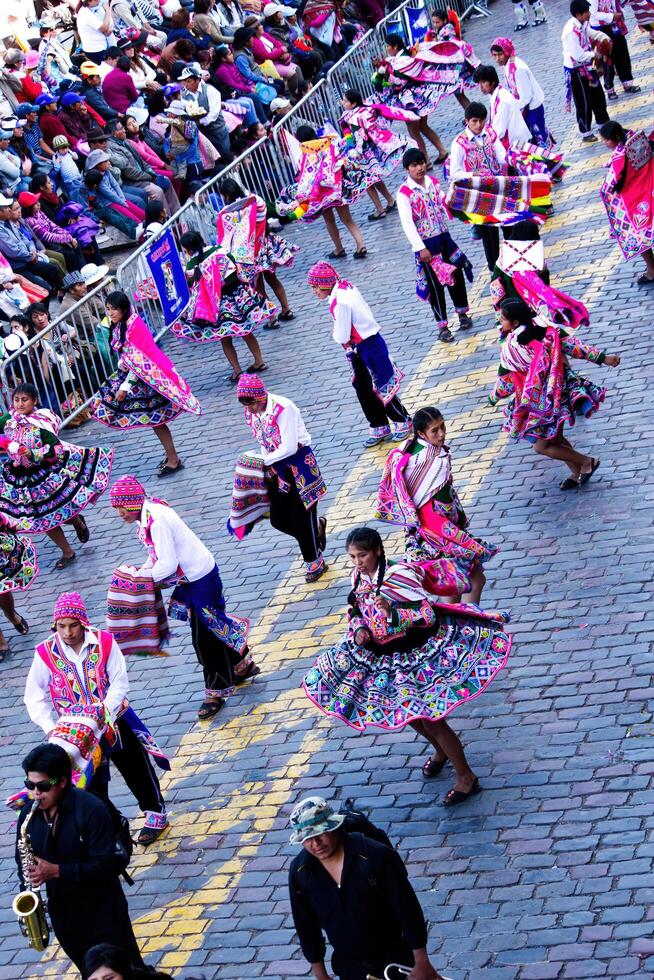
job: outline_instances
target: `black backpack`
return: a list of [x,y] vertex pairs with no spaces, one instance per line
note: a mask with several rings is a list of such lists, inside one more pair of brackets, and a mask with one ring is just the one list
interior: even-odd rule
[[348,798],[342,811],[345,815],[345,819],[342,825],[343,830],[350,833],[355,832],[363,834],[366,837],[383,844],[395,850],[394,846],[385,832],[377,826],[362,812],[356,809],[352,798]]
[[[117,808],[110,799],[89,790],[91,794],[105,806],[111,818],[114,843],[114,867],[118,875],[122,877],[129,885],[133,885],[134,881],[127,870],[133,853],[134,843],[130,833],[129,821]],[[76,831],[82,840],[77,823],[75,818]]]

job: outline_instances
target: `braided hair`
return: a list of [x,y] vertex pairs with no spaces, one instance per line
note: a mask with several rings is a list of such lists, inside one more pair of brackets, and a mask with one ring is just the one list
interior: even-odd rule
[[118,331],[119,350],[123,349],[125,343],[127,326],[127,321],[131,313],[131,303],[129,298],[126,293],[120,290],[116,290],[109,293],[106,298],[106,304],[120,311],[121,315],[121,319],[118,324],[110,323],[112,331]]
[[[376,530],[366,526],[354,528],[346,537],[346,550],[351,546],[355,546],[366,552],[380,551],[380,557],[377,576],[376,595],[379,595],[387,564],[382,538]],[[348,602],[352,607],[357,608],[356,591],[360,582],[361,574],[357,572],[352,590],[348,596]]]
[[512,322],[516,321],[530,328],[533,324],[533,314],[531,309],[524,300],[518,297],[510,297],[503,300],[500,304],[500,310],[506,319]]
[[420,438],[419,433],[425,432],[428,425],[432,422],[437,422],[444,421],[444,417],[438,409],[432,406],[427,406],[418,410],[414,415],[412,419],[413,434],[409,441],[405,447],[405,452],[411,452]]

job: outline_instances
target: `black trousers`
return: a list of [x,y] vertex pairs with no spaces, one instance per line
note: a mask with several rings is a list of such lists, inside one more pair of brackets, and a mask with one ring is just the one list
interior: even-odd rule
[[385,406],[375,392],[371,376],[359,354],[355,350],[349,358],[353,372],[352,384],[364,414],[371,428],[379,428],[387,426],[392,422],[404,423],[408,421],[409,417],[408,413],[397,395]]
[[589,80],[576,68],[572,73],[571,84],[571,91],[575,106],[578,126],[581,134],[586,135],[591,132],[593,115],[598,126],[609,120],[604,92],[601,85],[591,85]]
[[14,271],[24,275],[28,279],[32,282],[48,290],[48,292],[55,292],[61,288],[63,278],[57,264],[38,258],[33,262],[24,262],[12,260],[11,264]]
[[90,908],[86,903],[50,900],[48,906],[53,931],[63,950],[81,973],[85,955],[95,944],[108,943],[118,946],[128,954],[131,963],[138,968],[144,965],[132,928],[126,899],[118,879],[111,881],[109,888],[104,881],[98,884],[98,898],[95,906]]
[[66,268],[68,272],[79,271],[87,261],[80,247],[76,248],[72,246],[64,244],[49,244],[48,248],[55,252],[59,252],[63,257],[66,264]]
[[604,77],[604,85],[607,90],[611,90],[614,86],[616,73],[623,84],[633,81],[632,68],[630,54],[626,37],[620,33],[613,34],[609,26],[603,26],[598,29],[603,33],[613,42],[610,57],[610,63],[606,65]]
[[[165,812],[165,805],[154,766],[149,755],[127,723],[119,718],[115,724],[120,736],[121,748],[115,748],[111,751],[110,760],[117,768],[142,811],[150,811],[160,813]],[[92,791],[96,796],[108,798],[109,794],[108,769],[103,777],[94,779]]]
[[205,625],[192,607],[189,616],[193,646],[198,660],[203,669],[205,690],[217,693],[228,692],[234,685],[234,669],[240,658],[238,654],[232,650],[211,630]]
[[429,302],[436,320],[441,324],[446,324],[448,319],[446,303],[445,288],[447,288],[452,302],[456,310],[466,309],[468,305],[467,291],[463,273],[458,267],[455,274],[453,286],[444,287],[429,263],[422,263],[429,291]]
[[317,503],[307,511],[294,484],[287,493],[282,493],[276,483],[270,482],[268,486],[270,501],[270,522],[273,527],[283,533],[293,537],[297,540],[304,562],[312,562],[318,559],[320,552],[318,541],[319,533],[318,524]]

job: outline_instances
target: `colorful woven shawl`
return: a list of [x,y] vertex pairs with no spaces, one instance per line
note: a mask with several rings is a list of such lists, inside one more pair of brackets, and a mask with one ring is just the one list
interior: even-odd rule
[[551,205],[551,179],[546,175],[514,177],[502,176],[485,176],[472,174],[453,180],[448,188],[445,201],[454,216],[465,222],[473,224],[499,224],[506,225],[529,220],[541,225],[545,220],[546,213]]
[[107,596],[107,611],[106,620],[107,628],[115,638],[124,655],[165,655],[163,648],[170,635],[165,606],[160,589],[149,575],[138,574],[137,570],[126,565],[121,565],[113,573]]
[[517,271],[512,274],[512,281],[520,297],[533,309],[536,314],[543,316],[548,320],[572,330],[589,324],[589,313],[585,305],[566,294],[545,284],[536,272],[526,271]]
[[268,516],[270,504],[263,462],[260,456],[246,452],[242,454],[236,465],[234,477],[230,514],[227,523],[227,531],[241,541],[250,532],[256,523]]
[[196,415],[202,415],[202,407],[193,394],[188,384],[177,372],[172,362],[157,345],[148,327],[138,314],[133,313],[128,320],[125,343],[120,353],[122,360],[127,368],[134,373],[137,377],[175,405]]

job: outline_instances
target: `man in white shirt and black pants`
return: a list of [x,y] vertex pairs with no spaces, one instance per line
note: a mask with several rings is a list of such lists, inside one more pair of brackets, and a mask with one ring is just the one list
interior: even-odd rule
[[164,502],[147,497],[144,488],[135,477],[128,475],[120,478],[110,489],[111,505],[125,522],[137,526],[137,536],[148,552],[148,559],[139,571],[150,574],[158,586],[175,585],[168,612],[173,617],[190,623],[194,650],[204,673],[205,687],[204,699],[198,711],[199,720],[211,719],[224,705],[226,697],[233,693],[237,686],[260,672],[251,657],[247,644],[249,621],[227,614],[219,568],[212,554],[172,508]]
[[616,71],[626,93],[637,93],[641,91],[640,86],[634,84],[630,54],[626,37],[627,29],[619,0],[590,0],[590,22],[592,29],[605,34],[612,42],[610,58],[605,66],[604,79],[604,85],[607,97],[612,101],[617,100],[618,96],[614,87]]
[[318,262],[309,270],[307,282],[318,300],[328,300],[333,323],[333,340],[344,348],[352,371],[352,385],[370,427],[370,434],[363,444],[367,449],[389,440],[404,441],[412,430],[411,418],[399,398],[400,385],[404,375],[391,358],[380,327],[370,308],[357,288],[339,277],[333,266],[326,262]]
[[599,79],[597,65],[601,65],[604,60],[603,55],[593,48],[596,44],[606,43],[607,39],[604,34],[591,28],[589,24],[591,6],[588,0],[572,0],[570,7],[571,16],[564,26],[562,33],[563,58],[566,80],[567,104],[572,99],[575,105],[577,120],[583,143],[597,142],[597,138],[592,131],[593,115],[598,127],[609,120],[605,96]]
[[182,100],[194,102],[206,111],[198,121],[200,129],[219,152],[221,165],[225,165],[233,160],[233,154],[231,148],[229,132],[222,113],[222,99],[219,90],[202,79],[202,70],[198,62],[193,62],[185,67],[179,76],[179,80],[182,84],[185,91],[180,93]]
[[[156,840],[168,826],[165,804],[150,754],[162,769],[170,769],[170,764],[127,701],[129,686],[124,656],[111,633],[91,628],[84,601],[78,592],[61,594],[54,606],[53,623],[54,634],[37,646],[26,682],[24,701],[32,721],[48,736],[56,726],[58,717],[80,711],[86,706],[103,705],[110,724],[117,736],[117,741],[110,746],[108,754],[145,814],[145,822],[138,838],[139,843],[146,846]],[[107,796],[108,771],[101,768],[93,778],[92,791],[100,796]]]

